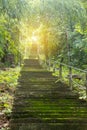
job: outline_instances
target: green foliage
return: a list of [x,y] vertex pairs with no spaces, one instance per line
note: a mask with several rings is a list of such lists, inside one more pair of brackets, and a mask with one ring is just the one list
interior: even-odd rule
[[[86,1],[84,0],[56,0],[46,0],[32,0],[34,1],[30,0],[29,1],[25,0],[1,0],[0,3],[0,12],[1,10],[0,17],[0,57],[1,61],[5,62],[9,54],[9,53],[13,55],[13,62],[18,63],[20,60],[21,54],[23,57],[25,48],[23,44],[25,44],[27,40],[28,35],[30,35],[31,36],[34,29],[41,28],[39,34],[41,38],[41,43],[44,51],[43,52],[46,58],[50,58],[55,57],[55,58],[60,57],[64,57],[66,63],[67,61],[68,63],[67,43],[70,44],[71,49],[70,52],[72,59],[75,58],[73,64],[74,62],[74,65],[79,67],[83,67],[83,65],[87,63],[85,62],[87,46],[86,48],[87,36],[87,30],[86,26],[87,24]],[[81,59],[83,59],[83,64],[79,66],[78,66]],[[77,55],[82,55],[80,54],[81,52],[83,56],[84,54],[84,58]]]
[[17,81],[19,74],[20,69],[21,68],[17,67],[14,69],[9,69],[6,71],[1,71],[0,74],[0,83],[4,83],[5,84],[9,87],[15,87],[17,85]]
[[0,12],[1,10],[0,17],[0,60],[5,63],[7,60],[7,58],[9,62],[8,56],[9,54],[13,56],[12,63],[13,61],[15,65],[16,64],[19,62],[20,58],[20,52],[19,45],[20,47],[19,34],[19,29],[20,31],[19,26],[19,20],[24,17],[26,13],[25,14],[27,3],[26,5],[26,1],[21,2],[21,1],[16,0],[10,1],[12,0],[7,1],[9,0],[2,0],[4,1],[0,1]]
[[[85,50],[87,50],[86,48],[87,48],[86,44],[87,40],[86,38],[87,36],[87,30],[86,26],[87,22],[87,16],[86,11],[81,2],[80,1],[76,1],[66,0],[67,1],[61,0],[60,2],[60,0],[55,2],[52,0],[51,1],[47,0],[48,1],[44,2],[44,18],[45,22],[44,22],[46,30],[46,38],[48,43],[47,44],[45,40],[45,45],[46,43],[48,48],[47,50],[48,56],[50,53],[50,58],[55,57],[55,61],[57,57],[59,58],[64,57],[64,62],[68,64],[68,56],[70,56],[72,60],[70,64],[74,65],[72,66],[77,66],[81,68],[83,68],[84,64],[87,64],[86,58],[87,54]],[[68,50],[68,46],[70,46],[70,50]],[[47,34],[50,33],[50,35]],[[55,48],[57,49],[54,49]],[[56,50],[56,53],[55,52]],[[69,51],[71,52],[68,52]],[[56,55],[56,58],[55,56]]]
[[[18,77],[20,72],[20,68],[18,67],[14,68],[16,69],[8,69],[5,71],[0,71],[0,115],[2,120],[2,116],[1,115],[5,116],[4,117],[3,121],[4,119],[7,123],[7,119],[10,118],[11,115],[13,102],[15,89],[16,89]],[[5,127],[2,127],[3,130],[4,128],[7,129]],[[2,123],[1,125],[3,125]]]

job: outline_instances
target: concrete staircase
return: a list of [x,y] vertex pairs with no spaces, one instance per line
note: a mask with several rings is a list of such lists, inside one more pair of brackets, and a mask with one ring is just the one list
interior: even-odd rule
[[64,84],[60,82],[55,82],[57,81],[57,77],[54,77],[51,72],[49,72],[41,67],[37,59],[28,59],[30,60],[25,60],[25,63],[23,69],[22,67],[21,75],[19,78],[19,84],[16,91],[15,96],[13,108],[12,117],[10,124],[10,130],[87,130],[87,103],[83,101],[79,100],[77,95],[69,89],[69,87]]

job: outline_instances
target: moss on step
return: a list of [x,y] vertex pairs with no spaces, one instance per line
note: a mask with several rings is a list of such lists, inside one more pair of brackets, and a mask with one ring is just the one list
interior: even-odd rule
[[[11,130],[75,130],[86,130],[87,128],[87,126],[85,125],[87,122],[87,103],[85,102],[83,102],[78,99],[78,95],[70,90],[69,88],[70,87],[65,84],[60,82],[56,82],[57,78],[52,75],[52,73],[42,69],[42,68],[39,64],[38,60],[31,59],[25,61],[25,64],[21,72],[21,76],[19,79],[19,85],[16,91],[15,96],[13,108],[11,124]],[[26,126],[25,124],[26,122]]]

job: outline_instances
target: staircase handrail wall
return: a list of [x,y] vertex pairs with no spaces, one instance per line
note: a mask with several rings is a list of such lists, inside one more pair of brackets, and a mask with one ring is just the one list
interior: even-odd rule
[[[68,65],[62,62],[56,61],[54,62],[48,61],[49,65],[48,63],[49,71],[52,67],[54,69],[51,71],[55,71],[53,72],[58,71],[59,71],[59,72],[58,76],[60,80],[61,79],[64,77],[62,75],[63,71],[63,67],[67,67],[69,71],[68,73],[68,77],[66,76],[69,80],[69,85],[72,91],[73,87],[73,84],[76,84],[74,80],[73,77],[74,76],[76,76],[74,75],[73,74],[72,70],[75,70],[80,72],[81,73],[85,74],[84,78],[83,85],[82,85],[78,83],[77,84],[79,86],[84,86],[85,87],[85,91],[86,95],[85,93],[86,96],[85,96],[87,100],[87,71],[85,70],[80,69],[76,67],[71,66],[73,65]],[[58,65],[58,67],[55,66]],[[77,75],[77,76],[81,76],[79,75]]]

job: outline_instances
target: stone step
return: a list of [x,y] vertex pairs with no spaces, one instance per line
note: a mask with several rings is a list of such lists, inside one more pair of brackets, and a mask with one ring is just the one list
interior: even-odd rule
[[54,79],[56,77],[51,76],[53,75],[47,72],[42,73],[44,72],[30,72],[28,73],[23,74],[21,73],[22,74],[21,78],[27,77],[31,77],[35,78],[33,77],[38,78],[36,77],[45,78],[49,78],[47,79],[52,78]]
[[[65,110],[67,108],[72,108],[73,107],[81,109],[84,108],[84,110],[87,106],[87,104],[86,103],[82,103],[81,101],[74,99],[67,99],[69,100],[68,102],[66,98],[66,100],[64,99],[59,100],[61,99],[57,99],[56,102],[54,98],[54,100],[47,99],[43,100],[44,99],[40,100],[42,99],[37,100],[39,99],[36,100],[32,99],[28,99],[26,100],[18,100],[18,101],[17,103],[15,99],[14,103],[16,103],[12,106],[15,107],[13,106],[17,107],[15,106],[19,107],[17,106],[21,107],[22,106],[28,107],[29,105],[29,108],[31,104],[31,107],[34,103],[34,107],[43,107],[44,105],[46,110],[46,107],[48,110],[48,107],[47,108],[46,105],[47,106],[51,107],[49,108],[53,107],[51,108],[55,107],[54,108],[56,107],[64,109],[62,108],[63,106]],[[41,101],[41,105],[40,103]]]
[[[78,119],[83,119],[86,120],[87,119],[87,116],[86,115],[87,115],[87,113],[83,113],[78,115],[76,113],[73,113],[71,114],[69,113],[70,114],[60,113],[60,114],[49,113],[49,114],[46,114],[44,113],[42,114],[42,113],[38,113],[38,112],[36,113],[34,112],[32,113],[32,112],[26,114],[14,114],[14,115],[12,115],[12,118],[15,120],[16,119],[26,118],[29,119],[30,118],[31,119],[31,118],[38,118],[39,119],[41,118],[44,123],[44,120],[47,120],[47,118],[50,119],[51,121],[55,119],[57,120],[61,118],[62,120],[65,118],[68,120],[70,119],[74,120],[74,119],[77,119],[78,120]],[[34,115],[33,115],[34,114]],[[85,114],[86,114],[86,115]]]
[[68,86],[65,84],[58,81],[58,78],[53,76],[52,73],[45,70],[40,65],[38,60],[36,59],[32,59],[28,60],[25,60],[25,64],[22,69],[21,74],[18,81],[19,81],[15,94],[11,121],[10,124],[10,130],[75,130],[86,130],[87,128],[87,103],[82,100],[79,100],[78,98],[78,94],[73,91],[70,90],[69,86]]
[[11,126],[12,130],[75,130],[73,129],[78,130],[86,130],[87,128],[87,124],[85,123],[72,123],[68,122],[70,123],[13,123]]
[[20,86],[21,85],[26,85],[24,84],[28,85],[32,85],[30,84],[35,85],[44,85],[42,84],[47,85],[49,85],[47,84],[52,85],[57,85],[56,80],[57,79],[46,79],[42,78],[44,79],[36,78],[37,79],[33,78],[34,79],[30,78],[26,78],[28,79],[23,80],[25,79],[20,80],[20,78],[18,81]]
[[25,59],[24,61],[25,65],[28,64],[38,64],[36,63],[40,64],[39,63],[38,59]]
[[[13,122],[16,123],[87,123],[87,119],[83,118],[74,118],[76,117],[72,118],[73,117],[69,118],[51,118],[53,119],[49,118],[45,118],[41,119],[42,118],[29,117],[31,118],[16,118],[11,120],[12,124]],[[83,129],[82,128],[82,130],[83,130]]]
[[[26,98],[24,100],[27,100],[29,97],[31,99],[37,98],[37,99],[42,98],[45,99],[48,98],[48,99],[53,99],[55,95],[55,99],[57,99],[60,98],[61,99],[61,98],[65,98],[65,99],[77,99],[77,95],[72,95],[67,93],[66,94],[61,93],[61,94],[53,93],[53,95],[50,94],[49,93],[47,94],[47,93],[46,94],[41,94],[41,93],[30,93],[30,94],[27,94],[25,92],[26,96],[24,94],[16,94],[16,97],[18,101],[18,98],[20,98],[20,101],[21,99]],[[49,95],[48,94],[49,94]]]
[[[21,114],[19,113],[23,114],[21,113],[26,113],[31,115],[32,113],[34,116],[34,113],[38,114],[36,113],[43,115],[45,114],[46,115],[50,114],[55,115],[59,114],[62,116],[64,115],[61,115],[62,114],[68,115],[68,114],[72,115],[73,114],[74,115],[75,114],[79,116],[81,113],[83,117],[84,116],[85,117],[86,116],[87,118],[87,113],[86,108],[82,106],[83,107],[78,108],[80,107],[74,107],[74,105],[70,106],[68,105],[67,107],[63,105],[64,106],[57,107],[59,106],[50,106],[51,105],[47,106],[43,105],[45,106],[32,106],[32,103],[31,106],[26,105],[26,107],[24,104],[25,108],[23,108],[23,105],[18,106],[20,105],[14,106],[13,111],[14,109],[14,113],[17,112],[16,114]],[[52,107],[52,111],[51,108],[48,108],[50,107],[48,106]],[[63,107],[65,108],[62,108]]]
[[53,96],[45,95],[45,98],[43,95],[39,96],[38,95],[32,96],[34,95],[22,95],[15,97],[15,99],[13,100],[18,101],[18,99],[22,101],[23,100],[28,100],[29,97],[30,99],[34,100],[32,99],[39,100],[39,98],[43,99],[44,101],[47,97],[47,99],[52,100],[57,100],[58,98],[61,99],[68,99],[66,100],[71,99],[77,99],[77,96],[71,95],[64,95],[66,96],[62,95],[59,95],[55,97],[53,94]]

